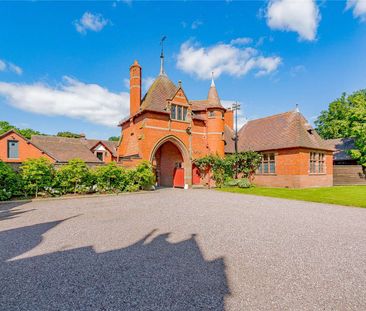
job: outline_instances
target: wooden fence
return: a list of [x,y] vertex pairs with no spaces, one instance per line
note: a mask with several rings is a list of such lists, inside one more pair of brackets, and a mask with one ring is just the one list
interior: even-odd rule
[[340,185],[366,185],[366,177],[365,173],[360,165],[334,165],[333,168],[333,183],[335,186]]

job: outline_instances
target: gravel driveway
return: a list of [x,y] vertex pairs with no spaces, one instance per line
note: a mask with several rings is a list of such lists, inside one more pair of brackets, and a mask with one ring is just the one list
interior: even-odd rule
[[366,310],[366,209],[337,206],[201,190],[164,189],[150,193],[36,202],[0,205],[0,310],[218,310]]

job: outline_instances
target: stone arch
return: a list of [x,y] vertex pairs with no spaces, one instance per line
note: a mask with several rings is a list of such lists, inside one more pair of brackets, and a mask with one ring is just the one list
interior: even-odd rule
[[183,159],[184,176],[184,180],[185,186],[190,187],[192,184],[192,162],[190,158],[188,150],[184,143],[177,137],[173,135],[169,135],[160,139],[155,145],[150,154],[150,155],[149,159],[152,164],[157,151],[166,143],[172,143],[180,152]]

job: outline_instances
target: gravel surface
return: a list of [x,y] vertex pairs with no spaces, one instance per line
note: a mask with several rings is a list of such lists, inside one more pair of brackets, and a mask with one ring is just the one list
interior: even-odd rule
[[366,310],[366,209],[303,202],[202,190],[165,189],[150,193],[66,200],[14,203],[0,206],[0,310],[222,310]]

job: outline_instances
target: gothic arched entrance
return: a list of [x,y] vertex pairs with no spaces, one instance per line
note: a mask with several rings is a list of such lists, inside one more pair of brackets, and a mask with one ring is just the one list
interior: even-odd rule
[[155,169],[158,186],[171,187],[181,187],[190,186],[192,182],[191,171],[192,165],[188,155],[186,148],[182,142],[174,136],[168,136],[159,141],[156,145],[151,154],[151,161]]

